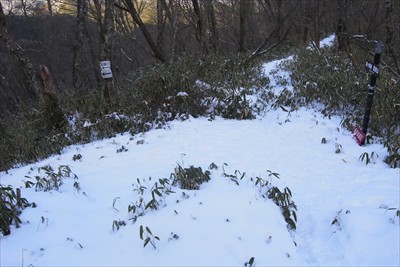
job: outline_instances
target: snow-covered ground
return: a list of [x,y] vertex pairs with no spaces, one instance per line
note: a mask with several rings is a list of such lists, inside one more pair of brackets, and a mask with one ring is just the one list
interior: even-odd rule
[[[268,111],[265,115],[253,120],[240,121],[217,118],[211,121],[203,118],[172,122],[167,129],[158,129],[134,136],[127,133],[114,138],[67,148],[62,155],[51,157],[35,164],[14,169],[0,174],[1,184],[21,188],[22,196],[37,204],[37,208],[26,208],[21,215],[23,223],[19,229],[13,227],[10,236],[0,236],[0,266],[230,266],[243,266],[254,258],[253,266],[308,266],[312,265],[341,266],[400,266],[400,226],[396,211],[400,206],[400,169],[391,169],[383,161],[387,152],[380,144],[358,146],[349,132],[340,127],[341,117],[325,118],[314,110],[303,108],[289,113],[281,109]],[[169,178],[178,164],[186,169],[192,165],[206,171],[213,162],[219,169],[210,170],[211,181],[201,185],[199,190],[183,190],[176,186],[164,185],[175,193],[155,195],[159,204],[157,210],[146,209],[133,223],[133,212],[128,212],[128,206],[139,205],[141,196],[147,204],[152,198],[153,185],[162,178]],[[255,183],[257,176],[282,190],[286,187],[290,188],[293,200],[297,206],[297,230],[289,230],[280,210],[270,199],[262,197],[266,190]],[[50,164],[57,173],[59,165],[68,165],[77,178],[66,178],[59,190],[37,192],[32,188],[25,188],[25,180],[35,182],[33,176],[44,175],[43,169],[39,174],[37,169]],[[265,65],[267,75],[279,65],[277,61]],[[359,158],[365,151],[371,158],[371,164]],[[149,243],[144,248],[144,241],[148,235],[154,243],[154,247]],[[141,225],[144,230],[143,241],[140,237]],[[79,182],[79,191],[72,185]],[[152,238],[146,228],[158,239]]]

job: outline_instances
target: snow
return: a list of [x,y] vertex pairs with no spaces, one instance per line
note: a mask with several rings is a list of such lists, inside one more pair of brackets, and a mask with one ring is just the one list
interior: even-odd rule
[[[263,74],[269,77],[270,81],[270,86],[276,96],[280,95],[284,90],[288,90],[291,92],[293,91],[293,87],[290,82],[290,73],[281,69],[279,65],[285,64],[293,60],[293,56],[289,56],[286,58],[272,61],[264,64],[263,67]],[[279,82],[282,81],[288,81],[288,84],[283,85]]]
[[179,92],[178,91],[177,96],[182,97],[186,97],[189,95],[185,92]]
[[[127,133],[114,138],[66,148],[61,155],[54,156],[37,163],[0,173],[1,184],[21,188],[22,196],[37,204],[37,208],[26,208],[21,215],[23,223],[19,229],[13,227],[9,236],[0,236],[0,266],[244,266],[254,256],[254,266],[399,266],[400,236],[399,218],[391,208],[400,209],[400,169],[391,169],[383,161],[387,153],[382,145],[372,144],[362,147],[357,145],[350,132],[340,127],[341,117],[328,118],[311,109],[302,108],[296,111],[272,110],[254,120],[226,120],[218,117],[211,121],[206,118],[190,118],[185,121],[174,121],[166,129],[157,129],[133,136]],[[210,170],[211,181],[202,184],[198,190],[183,190],[176,186],[171,186],[173,193],[157,198],[160,204],[157,210],[148,210],[133,223],[127,207],[138,202],[141,196],[147,203],[151,198],[149,190],[160,178],[169,178],[178,164],[185,168],[192,165],[207,170],[212,162],[218,166],[218,170]],[[44,192],[24,187],[24,182],[38,174],[38,168],[50,164],[56,171],[59,165],[68,165],[77,176],[81,191],[73,188],[74,178],[66,178],[60,189]],[[257,176],[282,190],[286,187],[290,188],[293,200],[297,206],[297,230],[289,230],[279,208],[269,199],[263,197],[263,188],[254,184]],[[273,61],[264,66],[265,74],[269,75],[277,93],[283,89],[272,75],[289,75],[278,68],[281,61]],[[155,240],[155,249],[150,243],[145,247],[139,236],[140,226],[147,227],[161,240]],[[364,152],[378,154],[369,165],[359,159]],[[113,221],[126,221],[126,225],[113,230]],[[226,174],[235,175],[240,178],[245,172],[243,179],[231,180]],[[141,184],[148,189],[141,195],[138,189]],[[73,160],[73,155],[82,155],[81,160]],[[272,172],[279,173],[279,179],[268,174]]]
[[[333,45],[336,38],[336,35],[334,34],[332,34],[324,38],[320,41],[320,48],[328,47]],[[307,47],[307,49],[312,50],[316,49],[315,48],[315,44],[313,40]]]
[[332,46],[334,42],[336,37],[335,38],[335,34],[331,34],[333,35],[328,36],[320,41],[320,46],[323,47],[328,46]]

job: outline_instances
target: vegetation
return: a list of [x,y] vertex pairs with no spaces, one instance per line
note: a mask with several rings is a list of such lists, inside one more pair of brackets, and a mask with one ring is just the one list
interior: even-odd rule
[[261,66],[242,66],[242,58],[236,57],[229,59],[218,57],[211,57],[203,60],[198,60],[194,58],[183,58],[178,60],[173,64],[160,64],[144,68],[137,72],[132,74],[127,85],[120,89],[119,101],[111,107],[104,95],[93,92],[83,99],[76,95],[69,95],[61,105],[64,113],[68,115],[68,123],[59,128],[55,128],[48,124],[45,107],[41,105],[34,109],[27,109],[8,120],[6,126],[1,127],[0,146],[3,155],[0,159],[0,170],[5,170],[17,164],[24,164],[36,161],[52,154],[58,154],[67,145],[78,143],[85,143],[95,140],[114,136],[119,133],[128,131],[133,135],[150,129],[163,127],[168,122],[175,119],[185,120],[190,117],[207,116],[212,118],[216,116],[222,116],[226,118],[249,119],[255,117],[244,95],[268,85],[268,79],[261,77]]
[[142,225],[141,224],[139,231],[139,233],[140,239],[144,241],[144,245],[142,246],[146,247],[149,243],[154,247],[152,248],[156,249],[156,240],[160,241],[160,239],[158,236],[154,236],[149,227],[146,226],[144,229]]
[[[82,144],[128,132],[133,135],[155,128],[163,128],[171,121],[203,116],[211,120],[218,116],[228,119],[253,119],[268,108],[280,108],[288,112],[307,106],[320,110],[327,117],[337,115],[343,117],[342,126],[352,131],[363,119],[369,75],[365,69],[365,60],[370,57],[373,42],[366,38],[384,39],[385,50],[371,116],[367,142],[381,142],[389,152],[384,161],[394,168],[400,167],[400,77],[398,35],[393,34],[394,15],[400,7],[399,3],[388,0],[374,5],[365,1],[265,1],[234,1],[229,5],[222,1],[212,6],[212,1],[192,1],[193,8],[185,8],[185,1],[168,1],[150,1],[153,8],[139,6],[147,1],[93,1],[92,5],[86,6],[90,1],[79,0],[74,3],[67,1],[60,7],[61,13],[78,16],[74,42],[68,43],[68,47],[58,46],[52,50],[52,44],[46,43],[48,33],[36,29],[33,34],[42,36],[31,43],[25,40],[34,39],[22,30],[14,35],[28,51],[46,51],[46,59],[25,52],[9,35],[3,8],[0,2],[0,55],[5,64],[0,64],[0,172],[22,164],[28,164],[61,152],[69,144]],[[134,223],[147,213],[163,207],[167,195],[174,193],[172,187],[177,185],[184,190],[198,190],[201,184],[210,180],[210,171],[194,166],[185,168],[178,164],[169,178],[157,179],[152,186],[148,186],[149,180],[138,180],[133,186],[139,197],[127,207],[129,219]],[[289,188],[280,189],[269,182],[270,177],[279,178],[279,174],[268,171],[268,177],[250,178],[263,197],[272,201],[279,207],[289,230],[296,230],[297,208]],[[19,227],[21,220],[19,216],[24,208],[37,206],[21,196],[21,189],[0,185],[0,230],[3,235],[10,235],[12,226]],[[38,174],[32,177],[26,176],[25,187],[40,191],[59,190],[65,178],[73,178],[75,191],[80,192],[78,178],[67,165],[62,165],[55,170],[50,166],[38,167]],[[271,93],[269,80],[262,75],[261,62],[287,54],[293,55],[295,59],[284,67],[290,71],[294,91],[284,90],[277,96]],[[366,33],[361,41],[355,39],[353,25],[344,33],[344,20],[364,9],[363,17],[370,17],[373,9],[385,19],[358,22],[359,29]],[[56,82],[49,82],[35,74],[30,59],[36,64],[46,60],[54,66]],[[116,79],[112,82],[100,78],[97,61],[111,58]],[[160,238],[152,233],[149,227],[140,225],[139,236],[145,248],[149,243],[155,250]],[[23,5],[22,13],[27,19],[32,13],[33,21],[38,22],[47,16],[43,5],[29,10]],[[337,42],[333,47],[320,47],[319,41],[325,34],[336,32]],[[232,175],[223,171],[223,176],[238,185],[246,174],[236,170]],[[367,165],[375,162],[378,156],[375,152],[360,154],[359,160]],[[126,220],[113,220],[112,230],[116,231],[127,225]],[[53,21],[71,23],[71,17],[55,17]],[[392,220],[400,219],[400,209],[386,208],[395,212]],[[250,95],[258,94],[259,102],[255,104],[249,101]],[[326,20],[326,12],[332,8],[337,12]],[[333,222],[340,228],[340,210]],[[337,154],[343,153],[341,144],[335,144]],[[253,266],[255,260],[252,256],[244,266]],[[62,41],[65,35],[59,24],[57,32],[61,32],[63,36],[55,38]],[[62,90],[56,96],[54,88],[56,83]],[[111,29],[107,21],[115,22],[118,26]],[[119,90],[107,91],[106,83]],[[49,3],[47,15],[52,16],[53,9]],[[122,145],[116,152],[122,153],[128,150]],[[286,85],[290,82],[280,78],[279,85]],[[73,156],[74,161],[83,159],[81,154]],[[12,23],[21,23],[21,18],[17,17]],[[66,54],[74,55],[64,63]],[[271,21],[265,24],[265,17],[272,17]],[[13,30],[24,28],[13,24]],[[73,39],[73,32],[68,32],[68,38]],[[155,5],[162,10],[155,14]],[[209,170],[219,168],[213,163]],[[179,239],[178,235],[171,233],[173,239]],[[6,73],[2,66],[13,70]],[[110,43],[120,43],[113,49]],[[140,17],[147,17],[145,25]],[[188,194],[182,192],[183,198],[188,198]],[[15,84],[16,94],[11,92]],[[301,10],[299,15],[292,10]],[[327,143],[326,137],[320,143]],[[195,3],[201,7],[197,11]],[[339,26],[332,29],[331,24]]]
[[[399,72],[399,36],[395,34],[400,6],[398,0],[366,1],[322,0],[300,1],[285,0],[209,1],[112,0],[108,1],[58,0],[39,1],[21,0],[0,3],[0,47],[2,62],[0,66],[0,147],[2,154],[0,161],[0,172],[17,165],[29,163],[60,152],[65,146],[113,136],[119,133],[129,131],[133,134],[164,126],[170,120],[202,116],[213,118],[217,116],[232,119],[253,119],[266,103],[272,103],[273,107],[294,108],[319,102],[325,105],[322,111],[325,115],[339,114],[344,117],[343,125],[351,129],[353,124],[360,122],[364,108],[367,74],[364,70],[364,62],[372,48],[372,40],[382,40],[385,46],[380,77],[375,98],[370,130],[371,136],[378,136],[388,149],[390,155],[384,160],[393,167],[399,166]],[[261,95],[263,103],[258,107],[250,106],[247,96],[255,93],[257,88],[268,88],[269,80],[261,77],[260,62],[289,53],[295,54],[295,62],[290,67],[295,92],[284,90],[277,98],[266,91]],[[100,73],[99,61],[110,60],[113,79],[103,79]],[[320,39],[330,33],[336,33],[337,41],[334,48],[320,48]],[[313,49],[303,49],[310,43]]]
[[[129,220],[135,223],[139,217],[144,216],[150,211],[154,211],[166,206],[165,198],[172,193],[174,193],[172,186],[178,186],[182,190],[182,200],[188,199],[189,195],[184,192],[184,190],[198,190],[200,185],[211,180],[211,171],[219,171],[219,167],[214,163],[210,163],[208,170],[203,171],[201,167],[196,167],[192,165],[187,168],[183,168],[179,163],[172,174],[171,172],[170,178],[162,178],[155,181],[150,188],[149,182],[153,180],[151,177],[147,179],[137,179],[133,186],[138,198],[135,202],[128,205]],[[289,231],[296,230],[297,216],[297,207],[295,203],[292,199],[292,191],[286,186],[282,191],[277,187],[272,185],[272,178],[280,179],[279,174],[267,169],[267,177],[247,177],[245,172],[235,170],[233,174],[227,173],[225,169],[228,166],[225,162],[222,166],[222,177],[225,177],[239,186],[242,180],[245,179],[246,184],[250,181],[263,198],[269,199],[279,207],[287,225]],[[151,230],[147,227],[140,225],[139,232],[139,237],[143,242],[145,247],[150,243],[154,249],[157,249],[156,244],[156,240],[161,241],[158,237],[153,234]],[[126,226],[125,220],[114,220],[112,227],[113,231],[118,231],[122,226]],[[169,241],[180,238],[177,234],[171,233]],[[252,266],[254,260],[253,256],[245,266]],[[115,207],[115,203],[118,198],[114,198],[113,208],[118,211]],[[150,194],[150,200],[145,200]],[[174,210],[175,214],[178,215],[178,211]],[[225,220],[229,223],[229,218]]]
[[[24,208],[31,207],[35,208],[36,204],[34,202],[30,203],[27,199],[22,197],[20,188],[13,189],[11,186],[4,186],[0,184],[0,233],[4,235],[8,235],[12,232],[10,226],[14,225],[18,228],[22,222],[19,216]],[[72,172],[71,168],[67,165],[60,165],[57,172],[51,166],[47,165],[37,169],[39,175],[34,176],[36,182],[32,182],[32,177],[26,175],[27,181],[24,181],[26,189],[34,187],[35,191],[44,191],[59,190],[63,183],[63,179],[72,178],[74,179],[73,187],[79,194],[80,188],[77,175]],[[42,215],[42,225],[46,220]],[[45,172],[43,176],[40,175],[41,172]]]
[[0,185],[0,232],[4,235],[8,235],[12,232],[10,226],[13,225],[18,228],[21,223],[20,215],[23,209],[27,207],[36,207],[36,203],[29,203],[26,199],[21,196],[21,191],[18,187],[15,191],[11,186],[6,186]]
[[[132,135],[154,128],[164,127],[169,121],[177,119],[184,120],[190,117],[206,116],[211,119],[217,116],[232,119],[253,119],[263,108],[251,106],[245,96],[257,93],[260,88],[269,88],[269,82],[267,78],[262,77],[260,65],[243,66],[243,57],[229,58],[212,56],[201,60],[188,57],[178,59],[174,64],[161,64],[149,66],[131,74],[125,86],[120,88],[117,104],[111,106],[103,95],[93,92],[83,99],[76,95],[69,95],[61,104],[64,113],[68,114],[68,123],[59,128],[54,128],[48,121],[45,107],[40,105],[34,109],[27,109],[7,121],[7,126],[1,125],[0,146],[2,153],[0,160],[0,169],[5,170],[17,164],[24,164],[37,161],[50,155],[60,153],[65,146],[77,143],[86,143],[98,139],[112,137],[119,133],[129,131]],[[318,49],[307,49],[294,50],[295,60],[286,66],[292,73],[293,92],[286,90],[279,96],[274,96],[265,91],[261,96],[264,104],[273,103],[273,107],[287,107],[293,110],[305,105],[310,105],[321,110],[325,116],[339,115],[343,117],[342,125],[352,131],[355,124],[361,124],[363,116],[369,75],[364,68],[363,52],[359,54],[357,60],[358,64],[353,64],[347,55],[337,51],[335,47]],[[392,81],[396,81],[394,74],[382,65],[381,76],[377,86],[369,132],[368,141],[373,141],[370,136],[375,136],[387,147],[389,155],[385,160],[392,167],[399,167],[400,134],[399,129],[400,113],[399,107],[400,91]],[[321,109],[317,103],[325,104]]]
[[34,187],[36,191],[44,191],[59,190],[59,189],[63,183],[63,179],[69,178],[73,177],[75,182],[74,182],[73,186],[79,194],[80,188],[78,181],[78,178],[76,174],[74,174],[68,165],[60,165],[56,173],[51,166],[48,165],[38,168],[38,173],[39,175],[41,171],[45,172],[43,176],[37,175],[34,178],[35,182],[32,182],[32,177],[28,176],[24,176],[30,180],[25,181],[25,187],[28,188]]
[[191,166],[188,168],[183,168],[181,165],[177,164],[179,165],[175,168],[175,172],[171,174],[171,178],[173,178],[173,185],[179,184],[179,185],[181,189],[192,190],[197,190],[202,183],[207,182],[211,179],[210,177],[210,173],[207,169],[204,173],[201,167],[197,167]]
[[[357,49],[350,58],[347,53],[338,51],[334,46],[317,49],[302,49],[296,53],[295,60],[286,66],[292,73],[291,80],[294,87],[294,92],[281,99],[282,104],[289,106],[293,109],[306,105],[319,109],[326,116],[338,115],[343,117],[342,126],[353,132],[356,124],[362,125],[370,75],[365,68],[365,60],[369,59],[368,50]],[[400,94],[397,73],[392,71],[388,65],[383,64],[380,69],[380,75],[375,91],[375,95],[368,132],[367,141],[374,141],[381,142],[388,149],[389,155],[385,160],[392,168],[400,167]],[[373,140],[372,135],[379,139]],[[323,107],[319,107],[322,102]]]

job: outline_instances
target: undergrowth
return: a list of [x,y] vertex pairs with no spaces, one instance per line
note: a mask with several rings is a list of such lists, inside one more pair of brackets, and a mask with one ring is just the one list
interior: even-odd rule
[[185,120],[191,117],[207,116],[212,119],[216,116],[232,119],[251,119],[255,117],[254,111],[246,98],[246,94],[251,94],[258,89],[268,85],[269,80],[261,75],[260,65],[246,66],[242,64],[244,59],[240,57],[224,58],[214,56],[200,60],[192,57],[180,58],[171,63],[153,65],[142,68],[119,82],[117,102],[111,106],[102,94],[94,90],[83,96],[77,93],[60,96],[60,102],[65,115],[65,125],[54,127],[48,120],[48,109],[41,104],[33,108],[23,108],[19,114],[0,122],[0,149],[2,153],[0,160],[0,172],[20,164],[25,164],[34,162],[54,154],[60,154],[63,148],[71,144],[86,143],[99,139],[113,137],[120,133],[129,131],[132,135],[155,128],[162,128],[170,121],[178,119]]
[[29,203],[27,199],[21,196],[21,190],[18,188],[14,189],[10,186],[6,186],[0,185],[0,233],[5,236],[10,234],[11,230],[10,226],[13,225],[18,228],[22,222],[20,218],[20,214],[22,213],[22,210],[28,207],[36,207],[36,203]]
[[[246,175],[246,173],[236,170],[232,173],[227,172],[228,165],[225,162],[220,168],[214,163],[210,164],[207,170],[192,165],[183,168],[181,164],[177,164],[169,178],[164,178],[154,179],[150,177],[147,179],[138,179],[131,185],[134,187],[135,197],[133,201],[127,206],[128,216],[128,220],[134,224],[138,221],[140,217],[144,216],[150,212],[156,211],[167,206],[167,204],[172,202],[165,199],[170,195],[180,191],[181,195],[180,199],[176,199],[176,203],[184,201],[190,197],[186,192],[189,190],[200,190],[201,185],[211,180],[211,173],[221,169],[220,175],[234,183],[239,187],[242,183],[246,184],[250,183],[254,185],[254,189],[257,190],[261,197],[271,200],[280,210],[289,231],[295,231],[297,222],[297,207],[292,198],[292,192],[287,186],[282,190],[273,185],[272,179],[280,179],[278,173],[267,170],[267,175],[253,178]],[[156,240],[161,241],[158,237],[153,234],[150,228],[140,225],[139,235],[145,248],[149,243],[156,250]],[[114,219],[112,225],[112,231],[117,231],[122,227],[127,226],[126,220]],[[119,214],[119,210],[115,207],[119,197],[114,198],[112,207]],[[171,233],[173,239],[177,239],[180,237],[172,232]],[[175,215],[180,214],[174,209]]]
[[[353,132],[355,124],[362,125],[367,96],[367,92],[370,76],[364,66],[367,59],[372,60],[368,53],[358,50],[354,51],[351,60],[345,52],[338,52],[336,46],[322,48],[318,50],[309,50],[303,49],[296,53],[295,60],[285,67],[291,71],[291,80],[295,91],[280,101],[294,109],[303,106],[311,106],[320,110],[325,116],[338,115],[343,117],[342,126]],[[399,78],[383,63],[380,69],[380,74],[375,93],[368,131],[367,141],[374,139],[370,136],[376,136],[387,149],[389,155],[385,160],[392,168],[400,167],[400,97]]]
[[[12,186],[4,186],[0,184],[0,234],[5,236],[11,234],[11,226],[14,225],[17,229],[22,222],[20,218],[20,215],[25,208],[30,207],[35,208],[36,206],[35,202],[30,203],[27,199],[22,197],[21,190],[20,188],[13,189]],[[49,191],[56,190],[58,191],[63,184],[65,179],[70,178],[74,179],[73,187],[79,194],[80,188],[77,175],[72,172],[71,168],[67,165],[61,165],[55,170],[49,165],[37,168],[38,175],[35,175],[33,179],[31,176],[25,175],[26,180],[24,182],[26,188],[33,188],[37,191]],[[45,219],[42,216],[42,224]]]
[[[284,67],[292,72],[291,79],[294,91],[284,89],[278,97],[269,90],[269,79],[263,76],[260,64],[244,65],[244,56],[234,56],[230,58],[211,56],[200,60],[192,57],[182,57],[170,63],[160,64],[145,67],[131,74],[119,83],[117,102],[111,106],[99,91],[92,90],[88,95],[75,94],[61,95],[60,102],[66,118],[66,124],[55,127],[49,122],[48,109],[44,106],[39,105],[34,108],[23,108],[19,114],[0,122],[0,149],[2,153],[0,160],[0,171],[7,171],[11,167],[34,162],[54,154],[59,154],[64,147],[73,144],[81,144],[104,138],[113,137],[120,133],[129,132],[133,135],[155,128],[163,128],[172,120],[185,120],[191,117],[205,116],[212,120],[216,115],[229,119],[252,119],[266,110],[270,103],[272,108],[282,108],[287,107],[293,110],[306,105],[318,108],[323,104],[320,110],[325,116],[339,115],[343,117],[342,125],[352,131],[355,124],[362,124],[369,76],[364,67],[365,61],[369,56],[366,52],[354,51],[352,61],[346,53],[339,53],[335,46],[313,50],[307,49],[295,50],[294,60]],[[367,140],[378,140],[370,137],[375,135],[388,150],[388,156],[384,160],[392,167],[400,167],[400,92],[398,78],[386,66],[382,65],[375,95],[368,132]],[[253,94],[258,94],[256,104],[250,101]],[[288,82],[283,79],[280,83]]]

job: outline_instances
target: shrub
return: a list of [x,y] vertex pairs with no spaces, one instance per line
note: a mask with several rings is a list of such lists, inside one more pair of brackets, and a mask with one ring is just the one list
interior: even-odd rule
[[287,224],[288,228],[292,230],[296,230],[297,214],[296,216],[297,207],[291,198],[292,198],[292,194],[289,188],[288,187],[284,188],[283,192],[278,188],[274,186],[274,187],[270,188],[267,193],[268,198],[272,200],[276,205],[280,207],[283,216]]
[[47,121],[44,108],[40,104],[37,108],[25,109],[18,114],[5,121],[3,127],[0,127],[1,134],[0,137],[0,150],[3,152],[0,160],[0,171],[9,169],[11,167],[16,164],[26,164],[31,163],[48,156],[52,154],[59,154],[63,148],[70,143],[68,141],[62,133],[63,129],[57,129],[50,126]]
[[170,63],[152,65],[142,68],[126,77],[124,81],[119,81],[119,92],[116,104],[110,105],[102,94],[94,90],[85,95],[78,93],[71,93],[60,96],[61,105],[68,120],[69,124],[59,128],[53,126],[47,115],[48,111],[44,105],[38,105],[33,107],[21,107],[21,113],[3,121],[0,125],[0,149],[2,153],[0,160],[0,170],[6,170],[17,164],[25,164],[34,162],[53,154],[59,154],[66,145],[89,142],[99,139],[113,137],[117,134],[129,131],[132,135],[154,128],[160,128],[170,121],[176,119],[184,120],[192,116],[221,116],[234,119],[250,119],[254,117],[253,111],[244,95],[251,93],[251,88],[259,88],[268,83],[267,79],[260,77],[261,69],[256,66],[245,67],[241,64],[243,60],[239,57],[225,58],[212,56],[201,60],[190,57],[182,57]]
[[[76,174],[74,174],[68,165],[60,165],[57,172],[53,170],[53,168],[49,165],[38,168],[38,174],[42,171],[44,172],[44,176],[37,175],[34,177],[36,182],[29,181],[25,181],[25,187],[28,188],[35,187],[35,191],[45,191],[58,190],[63,183],[63,179],[73,177],[75,181],[73,185],[75,189],[79,192],[80,189],[78,181],[77,183],[78,178]],[[33,179],[29,176],[24,176],[29,179]]]
[[153,234],[149,227],[146,226],[145,229],[142,224],[139,229],[139,236],[142,241],[143,239],[143,247],[146,247],[149,243],[154,247],[152,248],[156,249],[156,240],[160,241],[160,238],[157,236],[153,235]]
[[36,207],[36,203],[29,203],[26,199],[21,197],[21,192],[19,188],[15,190],[10,186],[6,187],[0,184],[0,230],[3,235],[9,235],[11,232],[10,226],[14,225],[18,228],[21,222],[19,215],[21,214],[22,210],[29,206]]
[[199,187],[202,183],[207,182],[210,180],[210,173],[207,169],[204,173],[201,167],[197,167],[191,166],[188,168],[184,168],[180,165],[178,163],[178,165],[175,169],[175,173],[171,173],[171,177],[173,180],[173,185],[179,184],[180,188],[183,189],[192,190],[199,189]]
[[[359,50],[354,51],[352,60],[345,54],[337,51],[335,47],[326,47],[319,50],[302,50],[297,53],[295,60],[286,66],[291,72],[291,78],[294,89],[294,98],[286,101],[292,104],[293,109],[303,105],[312,105],[319,102],[324,105],[322,111],[326,116],[339,115],[345,117],[343,125],[353,131],[354,124],[362,125],[367,94],[367,90],[370,76],[364,68],[367,53]],[[385,161],[392,167],[400,167],[400,111],[399,107],[400,92],[396,76],[391,72],[387,66],[383,65],[380,71],[380,77],[377,84],[368,131],[370,135],[381,137],[384,145],[388,150],[389,155]]]

